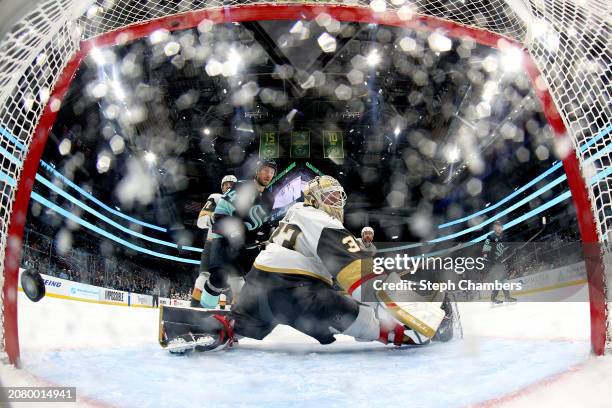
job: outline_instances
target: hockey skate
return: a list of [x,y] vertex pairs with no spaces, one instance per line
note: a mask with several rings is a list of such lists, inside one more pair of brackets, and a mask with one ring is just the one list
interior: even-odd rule
[[233,346],[236,342],[233,331],[232,322],[229,318],[229,312],[215,310],[211,311],[202,309],[171,307],[173,306],[162,306],[160,312],[159,343],[165,349],[174,354],[183,354],[194,351],[201,352],[222,350]]

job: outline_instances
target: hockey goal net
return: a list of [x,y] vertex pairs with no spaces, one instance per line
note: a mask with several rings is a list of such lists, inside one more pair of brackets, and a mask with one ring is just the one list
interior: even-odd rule
[[591,303],[591,336],[593,350],[597,355],[611,349],[612,331],[609,321],[612,298],[607,286],[610,270],[608,237],[612,227],[612,163],[610,84],[612,80],[608,2],[600,0],[447,0],[434,1],[380,0],[273,1],[135,0],[45,0],[18,16],[4,31],[0,49],[0,272],[0,282],[3,288],[0,304],[0,349],[6,353],[12,363],[18,363],[19,351],[17,327],[17,278],[24,224],[35,174],[49,131],[71,79],[83,58],[96,46],[111,45],[146,36],[159,29],[172,31],[196,27],[204,18],[217,23],[237,21],[313,19],[322,12],[340,21],[367,22],[442,31],[454,37],[470,36],[493,47],[502,39],[524,49],[527,68],[548,120],[560,141],[570,146],[570,154],[563,160],[576,208],[583,242],[597,244],[587,257]]

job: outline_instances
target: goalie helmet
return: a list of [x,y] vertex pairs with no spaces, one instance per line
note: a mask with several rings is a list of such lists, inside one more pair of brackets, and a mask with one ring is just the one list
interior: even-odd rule
[[334,178],[330,176],[317,176],[306,185],[304,192],[305,203],[314,207],[322,210],[331,216],[343,223],[344,207],[346,203],[347,196],[341,184]]

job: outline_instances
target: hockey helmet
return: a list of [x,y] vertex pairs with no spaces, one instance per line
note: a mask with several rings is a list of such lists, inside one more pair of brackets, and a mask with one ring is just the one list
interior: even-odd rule
[[233,175],[227,175],[223,177],[221,183],[221,188],[223,188],[223,186],[226,182],[230,182],[235,183],[238,181],[236,177]]
[[263,160],[258,160],[256,166],[255,175],[257,175],[262,168],[265,167],[269,167],[274,169],[276,175],[277,171],[277,165],[275,161],[274,160],[266,159],[261,159]]
[[331,216],[343,223],[344,207],[346,203],[347,196],[341,184],[333,177],[325,175],[326,176],[318,176],[308,182],[304,189],[304,195],[305,203],[319,209],[324,211]]
[[[277,166],[275,161],[267,159],[257,161],[256,166],[254,177],[256,182],[260,185],[264,187],[264,188],[268,186],[277,174]],[[270,168],[274,170],[274,175],[271,176],[269,180],[262,180],[261,178],[260,171],[266,167]]]
[[367,227],[363,227],[361,231],[361,235],[363,235],[365,233],[369,233],[374,234],[374,231],[372,227],[366,226]]

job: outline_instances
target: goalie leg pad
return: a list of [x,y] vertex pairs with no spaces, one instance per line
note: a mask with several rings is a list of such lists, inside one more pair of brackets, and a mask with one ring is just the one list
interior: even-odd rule
[[384,325],[381,325],[378,340],[385,344],[392,343],[397,346],[404,344],[404,336],[405,328],[399,324],[395,324],[393,327],[389,328]]
[[[381,304],[394,319],[400,323],[408,327],[416,332],[429,338],[433,337],[445,316],[445,312],[440,307],[442,302],[433,302],[429,299],[421,296],[416,293],[409,293],[410,297],[410,301],[401,301],[401,292],[390,292],[383,290],[378,290],[376,295]],[[390,275],[385,282],[400,283],[401,278],[396,273]]]
[[395,320],[421,334],[429,338],[434,336],[440,324],[444,318],[444,312],[437,303],[421,302],[400,302],[396,303],[392,301],[385,291],[381,291],[378,295],[383,306]]
[[162,305],[160,312],[160,326],[159,339],[160,345],[172,353],[183,353],[191,351],[205,351],[218,350],[230,347],[236,342],[231,314],[224,311],[207,311],[200,309],[183,308]]

